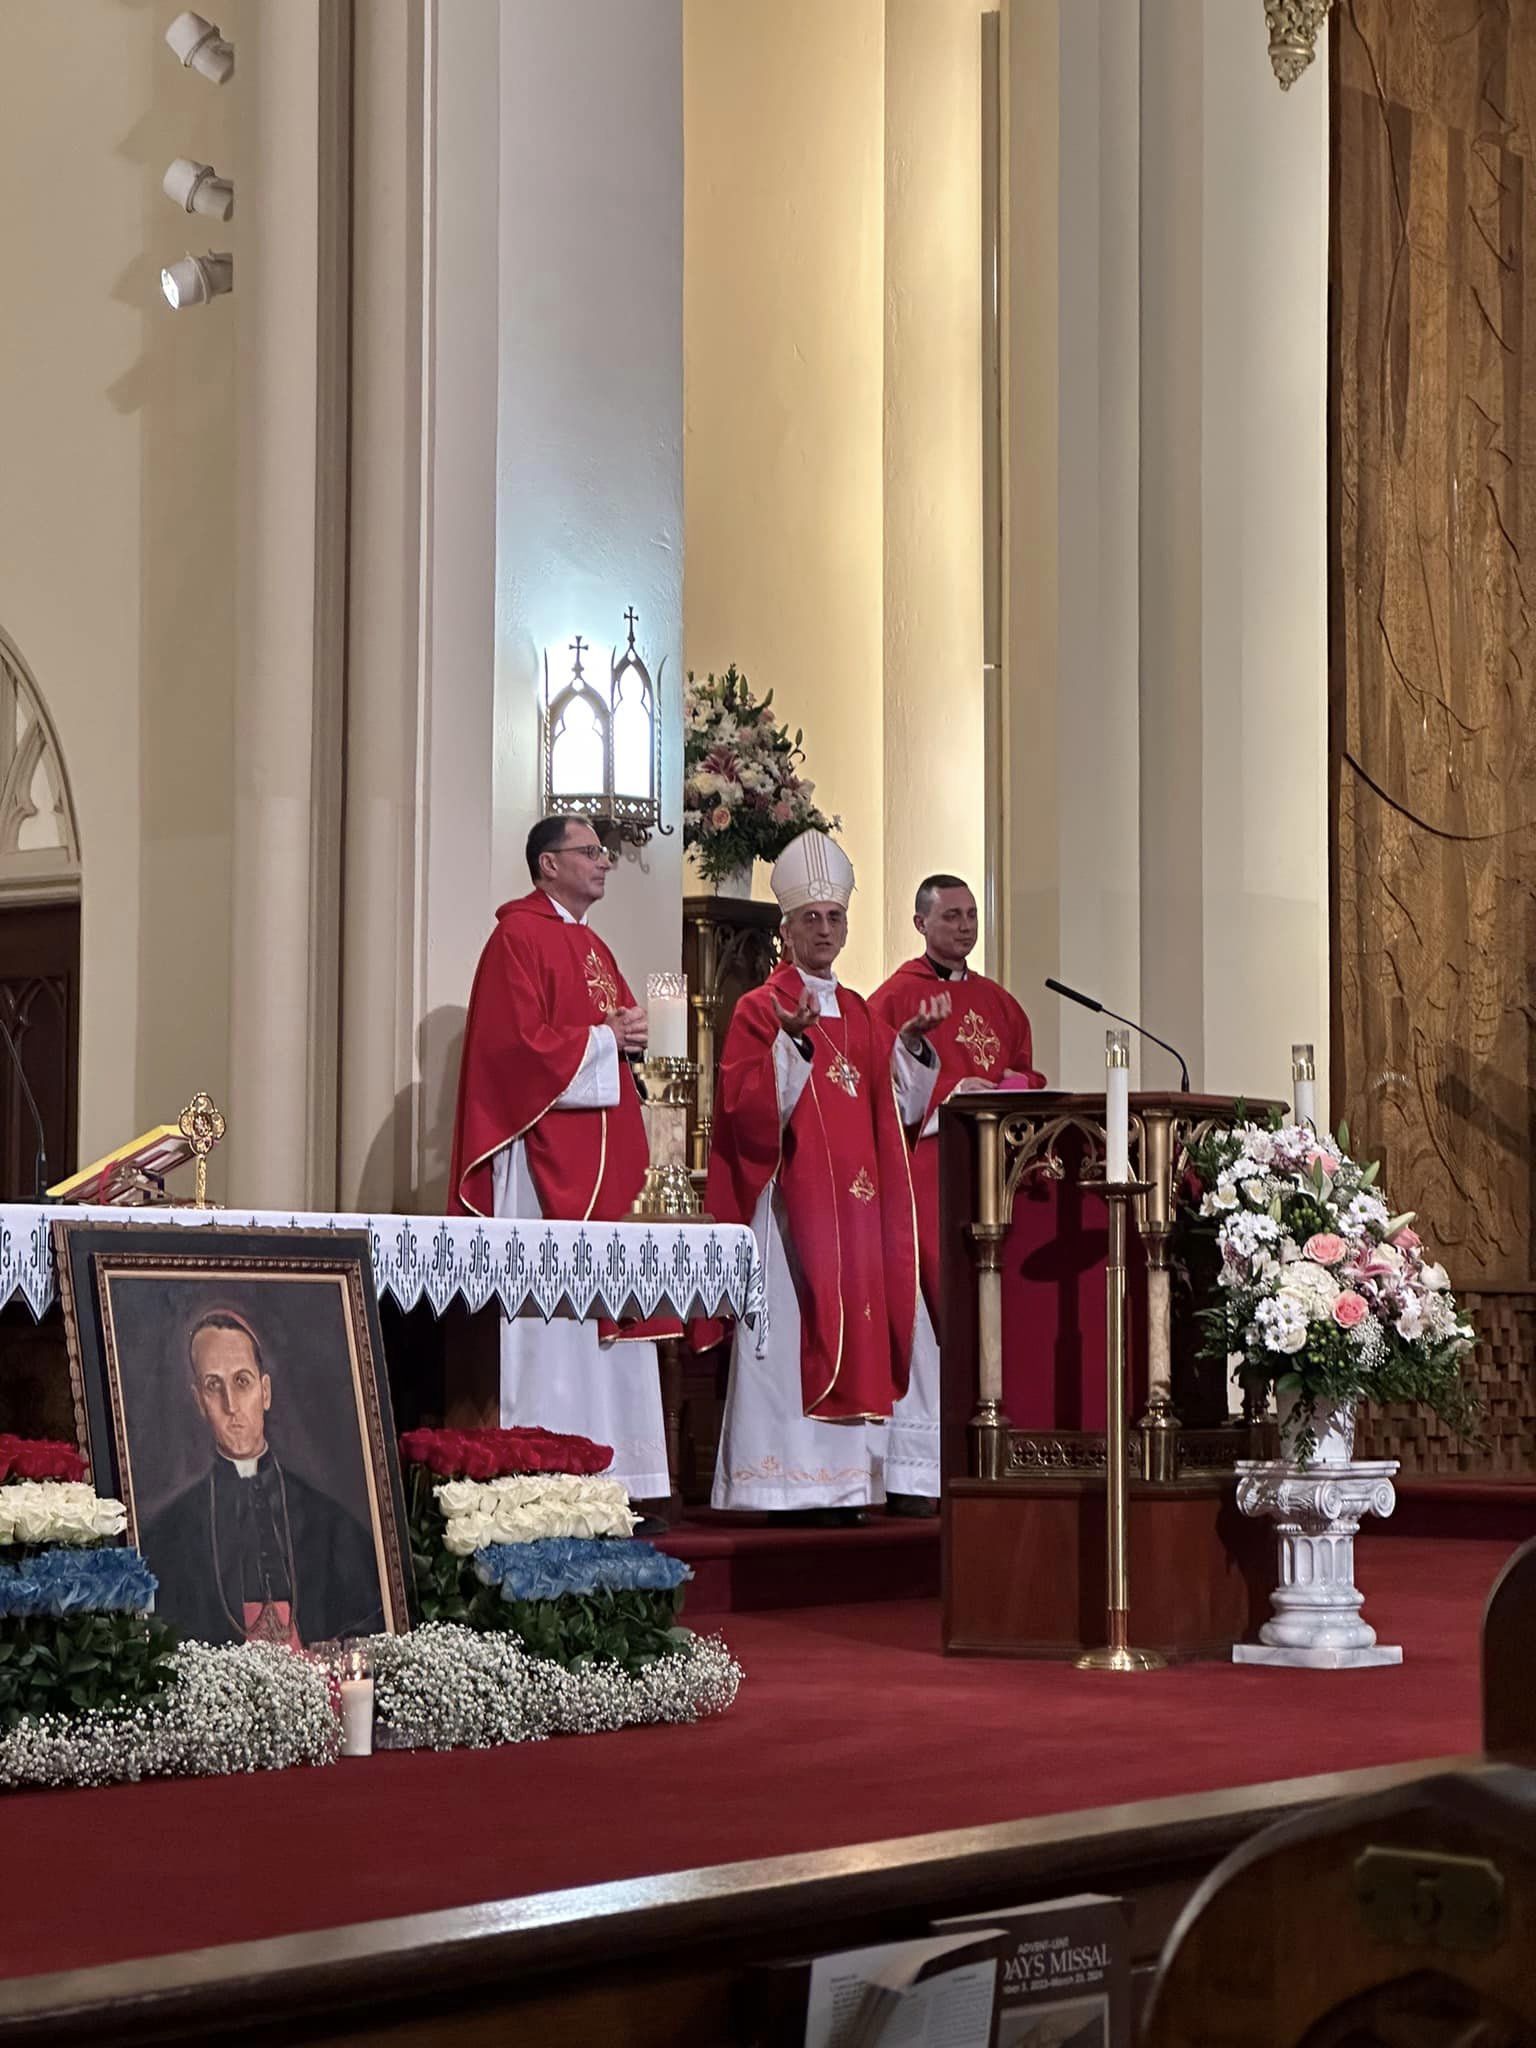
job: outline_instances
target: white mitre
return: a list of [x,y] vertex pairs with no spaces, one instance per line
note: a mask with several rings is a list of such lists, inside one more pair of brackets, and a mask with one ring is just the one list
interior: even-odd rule
[[847,908],[855,885],[853,866],[844,851],[824,832],[813,828],[801,834],[781,854],[771,870],[770,885],[780,908],[786,914],[811,904],[834,903]]

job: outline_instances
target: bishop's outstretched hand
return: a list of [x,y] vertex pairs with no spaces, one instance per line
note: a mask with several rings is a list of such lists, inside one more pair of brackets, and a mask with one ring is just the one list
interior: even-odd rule
[[915,1013],[902,1028],[899,1035],[903,1040],[912,1043],[922,1040],[951,1015],[952,1001],[947,992],[928,998],[924,998]]
[[803,990],[800,1002],[791,1010],[786,1010],[775,997],[771,998],[775,1015],[783,1032],[792,1038],[802,1038],[808,1031],[812,1022],[820,1015],[819,1002],[814,992],[808,987]]

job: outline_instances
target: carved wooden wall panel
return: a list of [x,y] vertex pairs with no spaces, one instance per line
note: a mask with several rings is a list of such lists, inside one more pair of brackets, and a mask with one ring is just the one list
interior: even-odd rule
[[1536,931],[1536,159],[1536,0],[1341,0],[1334,27],[1331,391],[1331,816],[1334,844],[1333,1100],[1401,1207],[1419,1211],[1459,1286],[1490,1291],[1533,1279],[1531,958]]

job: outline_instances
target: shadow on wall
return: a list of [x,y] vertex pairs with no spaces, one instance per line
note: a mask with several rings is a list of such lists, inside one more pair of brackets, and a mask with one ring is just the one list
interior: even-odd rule
[[369,1213],[440,1214],[445,1211],[459,1068],[467,1012],[463,1006],[446,1005],[427,1015],[417,1031],[416,1080],[397,1093],[392,1111],[373,1139],[357,1190],[343,1190],[343,1204]]

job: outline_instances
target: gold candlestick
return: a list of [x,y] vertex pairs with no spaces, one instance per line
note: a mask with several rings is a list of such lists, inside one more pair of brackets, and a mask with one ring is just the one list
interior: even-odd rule
[[706,1221],[686,1164],[686,1115],[693,1098],[698,1068],[688,1059],[647,1055],[639,1064],[638,1075],[643,1101],[651,1158],[640,1193],[632,1207],[632,1216],[653,1220]]
[[1129,1581],[1127,1531],[1129,1484],[1126,1450],[1127,1408],[1126,1367],[1126,1276],[1130,1205],[1148,1192],[1148,1183],[1127,1181],[1084,1181],[1084,1189],[1104,1196],[1109,1212],[1109,1238],[1106,1280],[1106,1508],[1107,1536],[1106,1645],[1079,1655],[1074,1664],[1080,1670],[1145,1671],[1164,1668],[1167,1660],[1158,1653],[1129,1647]]
[[200,1208],[207,1207],[207,1156],[226,1133],[226,1120],[205,1091],[199,1091],[182,1111],[178,1127],[191,1144],[195,1159],[194,1205]]

